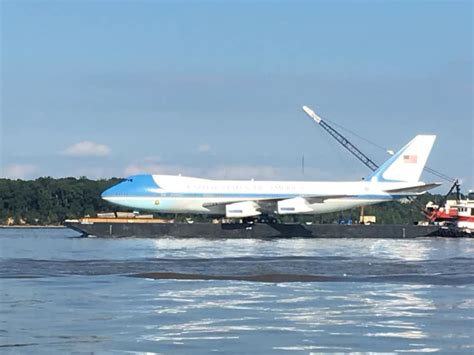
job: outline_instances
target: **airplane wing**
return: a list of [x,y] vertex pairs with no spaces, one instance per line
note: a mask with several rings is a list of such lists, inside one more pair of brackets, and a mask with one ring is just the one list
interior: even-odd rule
[[431,184],[426,184],[417,186],[402,188],[395,189],[385,190],[384,191],[391,194],[398,193],[406,193],[408,194],[413,193],[417,194],[418,193],[423,193],[429,190],[439,186],[442,184],[440,183],[429,183]]
[[211,208],[219,206],[221,207],[225,207],[225,213],[228,218],[241,218],[255,216],[265,213],[272,214],[276,212],[279,214],[308,213],[313,211],[312,204],[325,202],[325,200],[346,197],[350,197],[346,195],[328,195],[324,196],[300,196],[291,198],[274,198],[251,200],[246,200],[227,202],[220,202],[204,203],[202,207]]
[[[262,206],[269,206],[278,202],[292,199],[294,198],[285,197],[281,198],[267,198],[252,200],[247,199],[238,201],[226,202],[217,202],[203,203],[203,207],[209,208],[210,207],[223,206],[235,203],[246,202],[254,202]],[[310,204],[319,203],[323,203],[329,199],[334,199],[348,197],[352,197],[349,195],[336,195],[314,196],[305,196],[303,195],[299,197],[303,199]]]
[[302,196],[309,204],[322,203],[323,203],[327,200],[332,199],[345,198],[349,197],[353,197],[354,196],[346,195],[328,195],[324,196]]

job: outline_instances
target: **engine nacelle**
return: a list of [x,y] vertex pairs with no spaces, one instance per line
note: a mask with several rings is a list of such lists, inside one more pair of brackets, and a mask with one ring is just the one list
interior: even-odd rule
[[226,218],[242,218],[256,216],[260,215],[262,213],[258,210],[259,206],[255,202],[251,201],[247,201],[243,202],[240,202],[229,204],[225,206],[226,212]]
[[299,197],[294,198],[282,200],[277,202],[278,208],[278,214],[296,214],[312,212],[312,210],[305,198]]

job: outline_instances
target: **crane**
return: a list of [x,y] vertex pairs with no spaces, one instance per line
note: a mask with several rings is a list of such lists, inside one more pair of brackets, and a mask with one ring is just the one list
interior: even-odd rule
[[304,112],[325,130],[334,138],[345,148],[371,170],[374,171],[378,169],[378,165],[374,162],[367,156],[363,153],[346,138],[318,116],[313,110],[306,106],[303,106],[302,108]]
[[[302,106],[303,111],[315,122],[319,125],[341,144],[345,148],[372,171],[377,170],[379,166],[371,159],[362,152],[345,137],[326,122],[311,109],[307,106]],[[452,178],[433,169],[425,167],[424,170],[453,184],[449,191],[443,199],[444,203],[455,188],[458,200],[460,196],[460,183],[458,179]],[[426,217],[430,218],[431,214],[426,211],[426,207],[411,197],[407,197],[410,201],[414,202],[416,206],[420,208]],[[393,152],[388,150],[389,154],[393,155]]]

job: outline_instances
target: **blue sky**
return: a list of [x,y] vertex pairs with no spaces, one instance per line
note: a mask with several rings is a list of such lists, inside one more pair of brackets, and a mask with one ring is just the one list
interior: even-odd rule
[[[300,107],[305,104],[327,118],[386,148],[398,149],[419,133],[432,133],[439,136],[428,163],[431,168],[462,178],[467,188],[474,187],[472,1],[239,1],[233,2],[199,1],[1,1],[1,176],[27,179],[42,176],[88,176],[94,178],[120,176],[142,172],[184,174],[214,178],[244,178],[330,180],[358,179],[369,174],[367,170],[304,115]],[[386,158],[383,151],[347,134],[361,149],[379,163]],[[301,171],[302,154],[306,163],[305,175]],[[424,181],[437,181],[434,177],[425,174]]]

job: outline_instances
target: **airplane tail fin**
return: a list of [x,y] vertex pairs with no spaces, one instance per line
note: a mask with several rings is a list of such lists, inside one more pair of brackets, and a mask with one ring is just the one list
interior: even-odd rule
[[385,181],[408,182],[415,182],[419,181],[423,169],[430,153],[436,137],[435,135],[418,135],[412,140],[377,169],[377,170],[367,177],[367,180],[372,181]]

